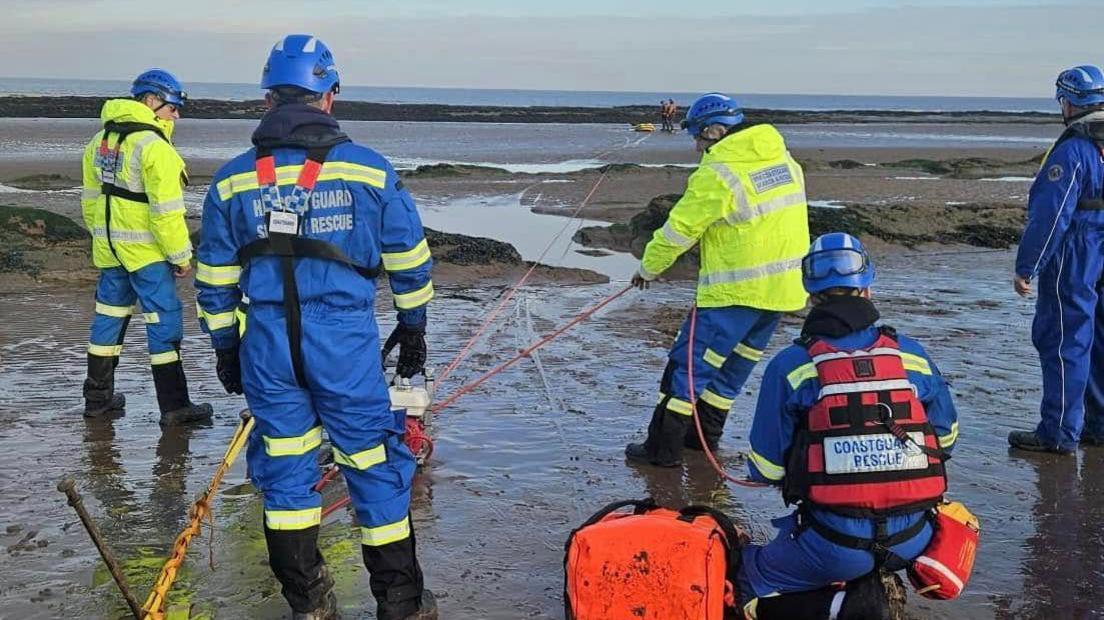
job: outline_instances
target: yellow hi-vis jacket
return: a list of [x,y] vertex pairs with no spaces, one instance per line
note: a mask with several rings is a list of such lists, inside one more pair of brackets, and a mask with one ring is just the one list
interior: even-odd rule
[[685,194],[672,209],[664,226],[656,231],[644,251],[640,271],[642,277],[652,280],[669,268],[678,257],[696,244],[700,244],[700,266],[697,301],[699,307],[743,306],[774,311],[795,311],[804,307],[807,295],[802,286],[801,261],[809,246],[807,207],[802,170],[789,154],[782,137],[773,126],[764,124],[754,126],[727,136],[706,151],[697,170],[690,176]]
[[[119,146],[119,133],[108,131],[107,158],[100,154],[104,129],[93,137],[84,151],[81,205],[85,224],[92,235],[93,263],[98,268],[122,266],[130,272],[161,260],[184,266],[192,257],[192,248],[184,216],[183,187],[186,181],[185,164],[170,142],[173,122],[158,119],[149,107],[137,100],[115,99],[106,102],[100,113],[106,127],[125,127],[139,130],[128,135]],[[110,185],[111,197],[104,195],[104,185]],[[113,156],[118,145],[118,158]],[[108,168],[105,179],[104,166]]]

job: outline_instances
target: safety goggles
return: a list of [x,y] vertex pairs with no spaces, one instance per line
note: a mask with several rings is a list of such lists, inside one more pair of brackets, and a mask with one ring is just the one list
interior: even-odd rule
[[865,272],[869,267],[869,261],[863,253],[855,249],[847,248],[813,251],[802,260],[802,274],[807,279],[815,280],[825,278],[835,274],[841,276],[848,276],[855,275]]

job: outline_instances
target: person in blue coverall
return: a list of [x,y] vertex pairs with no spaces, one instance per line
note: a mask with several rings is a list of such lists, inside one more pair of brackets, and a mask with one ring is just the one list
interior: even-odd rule
[[[743,548],[738,580],[747,613],[754,618],[788,617],[782,606],[792,604],[796,598],[777,594],[816,590],[835,582],[853,581],[875,570],[877,552],[826,539],[836,537],[833,532],[857,539],[861,546],[879,536],[891,555],[880,558],[887,570],[897,570],[922,552],[931,538],[931,528],[923,510],[892,512],[886,516],[853,516],[800,499],[799,510],[773,521],[780,533],[766,545],[749,545]],[[803,262],[803,282],[813,304],[802,330],[802,339],[819,340],[842,352],[835,357],[872,347],[888,331],[876,325],[880,315],[870,299],[870,288],[874,280],[874,267],[859,240],[843,233],[830,233],[817,239]],[[790,478],[801,474],[794,471],[791,449],[808,413],[822,397],[822,386],[813,360],[803,340],[779,352],[765,368],[750,435],[749,475],[753,480],[789,488]],[[952,449],[958,434],[957,414],[948,387],[934,362],[919,343],[903,335],[894,336],[907,379],[906,390],[914,387],[916,399],[922,404],[939,447],[946,454]]]
[[1007,439],[1014,448],[1070,455],[1079,444],[1104,446],[1104,328],[1101,288],[1104,283],[1104,72],[1097,66],[1082,65],[1062,72],[1058,77],[1056,95],[1067,127],[1046,156],[1028,195],[1028,219],[1015,262],[1014,290],[1026,297],[1037,280],[1039,289],[1031,338],[1041,361],[1043,392],[1040,408],[1041,420],[1034,431],[1013,431]]
[[252,136],[254,146],[218,170],[205,200],[196,278],[200,321],[218,354],[218,376],[229,393],[244,393],[256,422],[247,454],[253,484],[263,493],[265,533],[271,565],[296,620],[320,620],[338,617],[332,581],[317,545],[322,496],[312,488],[320,478],[316,455],[326,429],[345,477],[360,528],[362,551],[380,620],[436,619],[436,602],[423,585],[409,509],[415,459],[403,441],[405,411],[391,409],[382,364],[374,306],[377,273],[386,270],[400,321],[385,348],[400,345],[398,374],[408,377],[424,369],[426,305],[432,297],[431,257],[416,207],[391,164],[375,151],[351,142],[330,114],[340,83],[332,54],[322,41],[310,35],[289,35],[273,46],[260,82],[270,107]]

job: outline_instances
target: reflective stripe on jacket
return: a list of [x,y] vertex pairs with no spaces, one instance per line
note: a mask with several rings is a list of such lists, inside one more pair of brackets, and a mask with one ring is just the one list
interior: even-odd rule
[[809,244],[807,209],[802,170],[787,151],[781,135],[770,125],[757,125],[727,136],[705,152],[697,170],[690,177],[685,194],[672,209],[664,226],[655,232],[644,253],[640,271],[645,278],[652,279],[668,269],[681,254],[698,244],[701,253],[697,303],[702,307],[744,306],[775,311],[794,311],[804,307],[807,296],[802,286],[800,264]]
[[[170,138],[172,124],[157,118],[149,107],[140,102],[125,98],[106,101],[101,113],[103,123],[141,123],[152,128],[128,134],[120,146],[114,174],[108,173],[107,178],[116,187],[131,194],[145,194],[149,203],[114,195],[110,197],[110,222],[106,220],[107,198],[102,191],[105,162],[99,151],[105,131],[98,132],[86,146],[82,162],[83,180],[81,203],[85,224],[92,235],[93,263],[98,268],[121,266],[131,272],[160,260],[181,265],[191,260],[192,248],[184,216],[183,185],[186,178],[184,162],[172,145],[154,131],[155,127]],[[118,144],[119,134],[109,133],[107,148],[112,154]]]

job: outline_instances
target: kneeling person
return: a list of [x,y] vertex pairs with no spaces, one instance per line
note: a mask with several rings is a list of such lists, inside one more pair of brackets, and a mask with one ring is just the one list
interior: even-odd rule
[[750,475],[753,479],[781,486],[787,503],[797,503],[799,510],[774,522],[780,534],[767,545],[749,545],[743,549],[739,583],[748,614],[773,615],[767,611],[785,599],[774,594],[814,590],[835,582],[853,581],[876,569],[901,570],[925,549],[933,533],[925,512],[939,501],[947,486],[943,463],[957,436],[957,416],[948,386],[920,344],[877,323],[879,314],[869,298],[875,270],[859,239],[840,232],[818,237],[802,262],[803,282],[813,304],[798,341],[772,359],[765,371],[751,431]]

